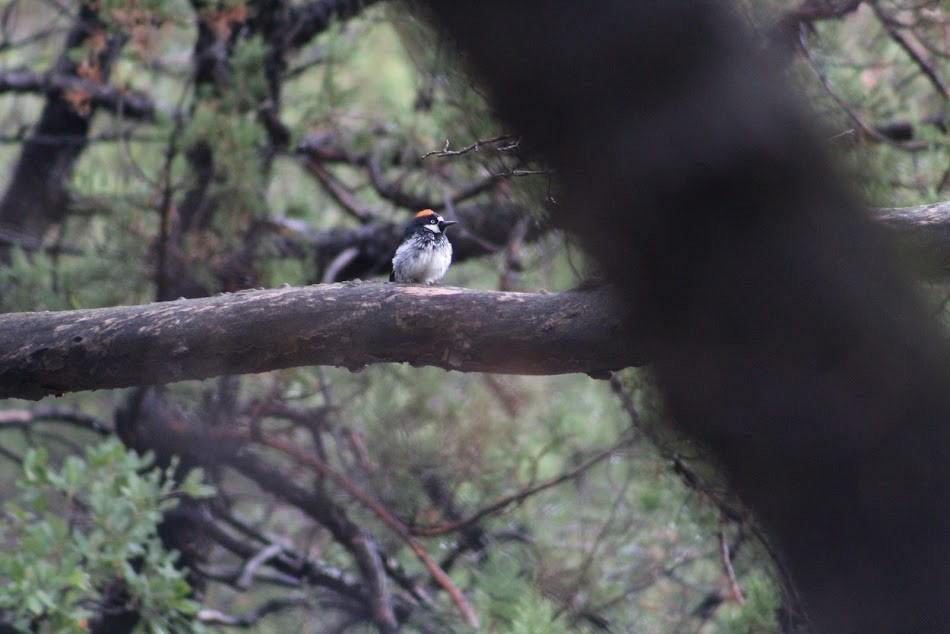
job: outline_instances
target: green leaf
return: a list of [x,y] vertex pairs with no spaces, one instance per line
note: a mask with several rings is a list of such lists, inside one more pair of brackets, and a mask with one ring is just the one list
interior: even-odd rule
[[40,448],[30,449],[24,457],[23,464],[23,477],[26,483],[37,483],[45,480],[48,472],[47,465],[48,456],[45,448],[41,447]]
[[215,487],[203,484],[204,475],[203,470],[199,468],[195,468],[190,471],[180,485],[181,491],[187,495],[193,498],[199,499],[212,497],[215,493]]

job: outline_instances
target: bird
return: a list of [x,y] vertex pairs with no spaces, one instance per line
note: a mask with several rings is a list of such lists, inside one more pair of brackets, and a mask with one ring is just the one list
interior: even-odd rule
[[405,229],[392,261],[391,282],[434,284],[444,276],[450,265],[452,258],[452,246],[445,233],[445,229],[458,221],[446,220],[430,208],[418,212]]

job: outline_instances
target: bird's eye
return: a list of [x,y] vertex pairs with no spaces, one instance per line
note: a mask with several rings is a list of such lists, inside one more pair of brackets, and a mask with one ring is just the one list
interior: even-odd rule
[[431,218],[429,222],[431,223],[429,224],[435,224],[437,223],[437,219],[435,218]]

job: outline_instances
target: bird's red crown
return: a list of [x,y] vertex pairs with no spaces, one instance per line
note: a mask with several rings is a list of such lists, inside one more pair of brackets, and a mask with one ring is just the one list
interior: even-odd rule
[[435,212],[431,209],[426,209],[419,211],[416,215],[417,218],[420,218],[425,217],[431,215],[435,215]]

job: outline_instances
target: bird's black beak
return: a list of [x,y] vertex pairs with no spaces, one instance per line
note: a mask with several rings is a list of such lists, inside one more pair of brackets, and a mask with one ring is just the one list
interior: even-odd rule
[[439,223],[440,227],[440,229],[444,231],[447,227],[456,224],[458,224],[458,221],[446,220],[444,220]]

